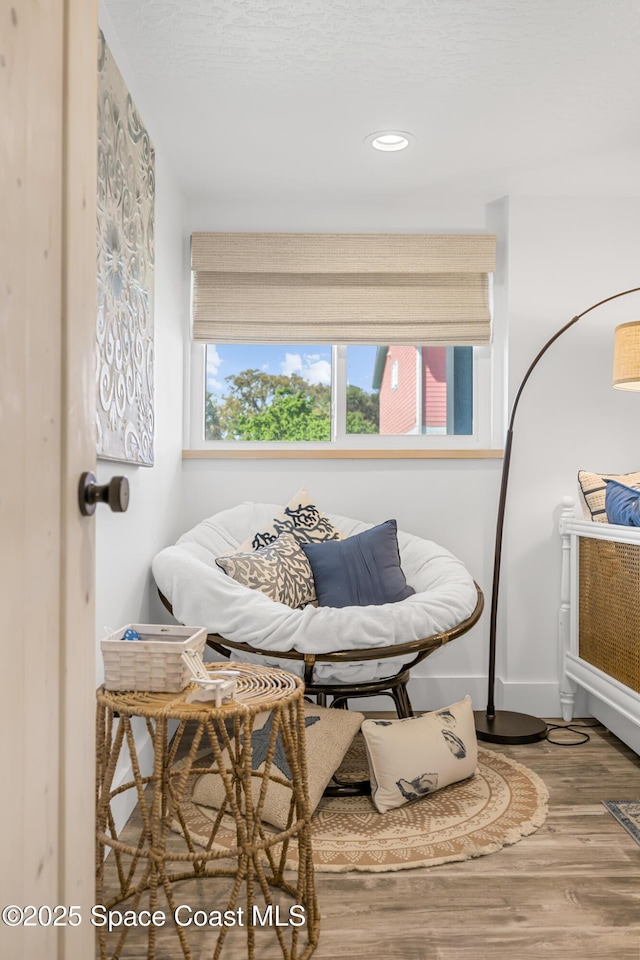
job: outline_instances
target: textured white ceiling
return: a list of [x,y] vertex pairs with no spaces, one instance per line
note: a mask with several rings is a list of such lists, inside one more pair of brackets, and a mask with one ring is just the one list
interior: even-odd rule
[[[468,193],[491,199],[515,189],[639,194],[640,186],[640,0],[102,0],[109,19],[186,195],[194,199],[306,198],[312,190],[316,199],[357,203],[412,198],[419,204],[441,194]],[[402,154],[378,154],[364,142],[369,133],[387,128],[411,131],[416,141]]]

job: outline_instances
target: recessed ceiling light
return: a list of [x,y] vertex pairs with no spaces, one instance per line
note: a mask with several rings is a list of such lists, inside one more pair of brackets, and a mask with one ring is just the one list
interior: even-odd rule
[[376,150],[389,152],[402,150],[409,146],[411,135],[405,132],[397,131],[382,131],[369,135],[366,139]]

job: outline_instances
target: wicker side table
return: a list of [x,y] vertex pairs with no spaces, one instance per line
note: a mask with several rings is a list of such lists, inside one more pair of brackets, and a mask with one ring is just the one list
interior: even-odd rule
[[[207,703],[185,701],[193,686],[178,694],[97,691],[97,788],[96,902],[108,909],[162,911],[177,934],[186,960],[194,958],[185,927],[175,923],[176,908],[183,902],[175,897],[173,884],[182,879],[226,877],[225,904],[215,903],[226,916],[235,915],[246,930],[246,956],[251,960],[256,956],[256,928],[253,917],[264,930],[264,915],[277,921],[267,927],[274,940],[269,956],[279,948],[285,960],[307,960],[318,943],[319,917],[315,889],[307,783],[302,681],[285,671],[252,664],[207,664],[209,670],[239,670],[236,699],[217,708]],[[189,800],[193,776],[212,769],[197,763],[204,753],[212,753],[224,787],[224,801],[212,824],[209,841],[203,848],[192,839],[181,806]],[[277,742],[281,742],[292,775],[287,829],[278,832],[263,825],[261,814],[269,781],[284,783],[273,763]],[[143,825],[136,843],[124,842],[116,829],[111,804],[120,794],[135,789]],[[255,715],[270,710],[273,717],[262,774],[252,769],[252,734]],[[144,719],[154,750],[153,773],[143,777],[131,722],[136,717]],[[105,848],[110,848],[118,872],[117,891],[109,897],[105,888]],[[128,931],[123,927],[112,954],[108,954],[105,927],[99,927],[100,958],[120,957]],[[114,788],[114,777],[121,753],[131,764],[134,779]],[[289,904],[298,906],[291,925],[281,921],[281,911],[290,916],[272,895],[281,890]],[[223,925],[216,932],[211,954],[212,960],[220,957],[230,926]],[[158,926],[148,925],[147,958],[156,960]],[[187,726],[194,733],[188,752],[179,764],[175,761]],[[297,852],[298,868],[285,877],[285,859],[293,844]],[[177,721],[177,731],[169,741],[169,721]],[[183,842],[171,828],[178,823]]]

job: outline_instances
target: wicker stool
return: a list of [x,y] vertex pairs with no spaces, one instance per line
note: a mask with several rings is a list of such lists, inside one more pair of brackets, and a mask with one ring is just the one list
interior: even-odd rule
[[[217,708],[203,702],[184,702],[193,685],[179,694],[108,692],[102,687],[97,692],[97,795],[96,902],[110,908],[127,901],[119,910],[140,910],[141,896],[148,890],[148,910],[152,913],[168,905],[167,926],[173,925],[178,901],[173,893],[172,882],[193,878],[228,877],[227,903],[215,905],[239,918],[238,926],[246,927],[247,956],[253,960],[256,950],[254,916],[261,927],[265,916],[277,918],[267,931],[275,937],[285,960],[303,960],[311,956],[318,942],[319,920],[314,879],[307,783],[302,682],[283,670],[235,663],[206,665],[212,671],[232,668],[240,672],[235,699]],[[197,766],[203,751],[212,753],[224,787],[224,798],[205,847],[196,845],[189,832],[181,806],[189,800],[193,775],[210,772],[211,767]],[[269,780],[284,782],[272,764],[279,735],[292,775],[289,819],[286,830],[272,831],[260,819]],[[143,823],[136,845],[123,842],[115,826],[111,801],[130,788],[135,789]],[[263,774],[252,769],[252,733],[255,714],[271,710],[273,717]],[[144,717],[154,750],[154,767],[151,776],[142,776],[131,723],[133,717]],[[304,924],[300,923],[302,910],[294,911],[295,925],[278,922],[278,906],[271,895],[277,887],[304,911]],[[118,888],[110,900],[105,897],[105,848],[110,848],[117,866]],[[128,751],[134,779],[114,789],[113,782],[120,753]],[[188,723],[194,732],[187,756],[176,764],[177,751]],[[298,865],[289,882],[284,875],[285,859],[291,846],[297,847]],[[172,824],[178,824],[185,841],[180,853],[167,846]],[[193,958],[184,926],[174,925],[185,959]],[[157,926],[149,925],[147,958],[156,960]],[[229,928],[221,925],[211,955],[214,960],[220,956]],[[106,929],[99,927],[100,957],[108,958]],[[112,956],[119,956],[128,931],[123,928]],[[171,720],[179,722],[176,734],[169,740],[168,727]]]

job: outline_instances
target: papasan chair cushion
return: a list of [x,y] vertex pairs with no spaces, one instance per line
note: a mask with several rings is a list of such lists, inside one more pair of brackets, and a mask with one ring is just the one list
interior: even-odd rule
[[[449,631],[471,616],[478,602],[478,590],[470,574],[461,561],[436,543],[398,530],[398,541],[402,570],[415,593],[402,601],[374,606],[333,607],[308,605],[295,610],[235,581],[216,565],[216,557],[237,550],[251,532],[261,528],[281,510],[279,505],[247,502],[211,516],[183,535],[175,545],[165,548],[153,559],[153,574],[159,590],[171,605],[174,616],[183,624],[205,626],[209,633],[267,651],[298,651],[307,654],[386,647],[418,640]],[[355,660],[338,663],[317,663],[314,676],[317,683],[361,683],[401,670],[408,657],[379,659]],[[369,529],[374,525],[338,515],[326,514],[331,522],[346,538]],[[242,659],[277,665],[302,676],[303,661],[244,655]]]

